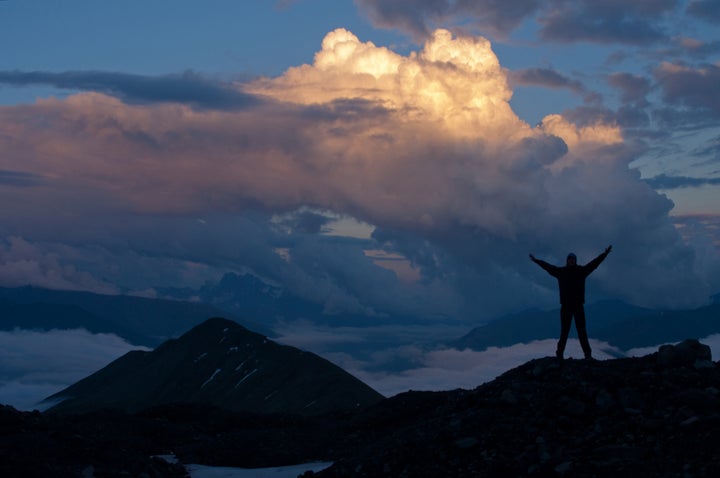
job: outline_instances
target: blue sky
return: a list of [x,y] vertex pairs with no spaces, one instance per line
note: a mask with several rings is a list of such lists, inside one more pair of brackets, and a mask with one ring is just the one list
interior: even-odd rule
[[532,270],[527,252],[560,262],[569,249],[588,261],[612,242],[618,257],[598,279],[597,296],[656,306],[693,306],[720,290],[720,107],[719,103],[720,13],[717,2],[654,0],[640,2],[544,0],[521,2],[407,0],[389,3],[375,0],[68,2],[4,0],[0,4],[0,197],[6,205],[0,228],[0,259],[5,287],[31,283],[51,287],[155,295],[155,287],[198,286],[227,272],[251,271],[312,299],[334,304],[330,309],[446,313],[454,317],[491,317],[530,306],[553,306],[554,286]]

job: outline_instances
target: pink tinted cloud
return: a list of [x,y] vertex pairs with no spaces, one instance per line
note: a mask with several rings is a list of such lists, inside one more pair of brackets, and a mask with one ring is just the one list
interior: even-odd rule
[[[637,301],[661,300],[699,303],[714,287],[693,269],[692,251],[683,244],[667,216],[673,204],[640,180],[638,173],[627,166],[634,158],[623,144],[620,128],[611,124],[575,125],[560,115],[549,115],[536,129],[521,121],[512,110],[507,75],[485,38],[454,37],[444,30],[436,31],[421,51],[402,56],[338,29],[327,36],[313,64],[292,68],[279,77],[236,86],[265,99],[250,110],[197,110],[178,104],[132,105],[99,93],[77,94],[64,100],[48,99],[29,105],[0,107],[0,168],[44,179],[33,187],[0,187],[0,199],[15,206],[2,212],[2,219],[19,237],[72,225],[79,237],[98,237],[97,224],[114,223],[124,216],[234,214],[256,209],[279,213],[309,206],[345,214],[383,228],[427,237],[473,271],[465,275],[470,284],[491,284],[512,291],[525,271],[526,250],[573,249],[588,256],[610,243],[622,241],[621,260],[610,266],[619,280],[606,280],[605,289]],[[505,308],[515,296],[502,293]],[[662,271],[675,270],[671,278]]]

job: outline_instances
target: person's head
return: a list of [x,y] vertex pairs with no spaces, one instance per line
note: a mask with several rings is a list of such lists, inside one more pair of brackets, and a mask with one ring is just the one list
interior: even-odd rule
[[568,265],[573,266],[577,264],[577,258],[575,254],[573,253],[569,253],[566,260],[566,265]]

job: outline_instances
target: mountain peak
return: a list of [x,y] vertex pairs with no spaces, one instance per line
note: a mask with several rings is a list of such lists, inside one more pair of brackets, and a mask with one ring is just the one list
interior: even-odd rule
[[374,403],[382,399],[381,395],[343,370],[317,355],[288,346],[278,344],[227,319],[214,317],[198,325],[178,338],[165,342],[152,352],[131,352],[95,373],[47,399],[61,402],[50,409],[57,412],[85,411],[103,408],[113,408],[133,412],[159,405],[174,403],[206,403],[230,410],[266,413],[293,413],[311,415],[342,410],[351,410]]
[[183,337],[186,340],[196,340],[202,337],[214,337],[221,339],[229,335],[236,338],[253,336],[257,338],[265,338],[262,335],[251,331],[234,321],[220,317],[213,317],[197,325],[184,334]]

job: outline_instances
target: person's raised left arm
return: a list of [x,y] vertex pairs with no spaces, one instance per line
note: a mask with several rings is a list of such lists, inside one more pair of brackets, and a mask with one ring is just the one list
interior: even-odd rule
[[583,267],[586,269],[587,274],[589,274],[593,271],[604,261],[607,256],[612,250],[612,245],[609,245],[603,252]]

